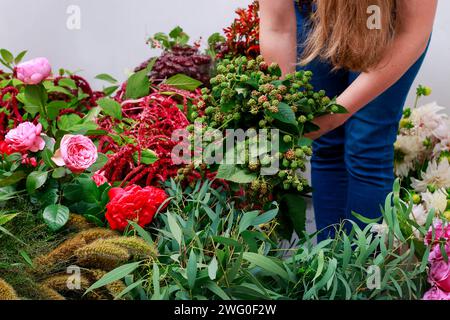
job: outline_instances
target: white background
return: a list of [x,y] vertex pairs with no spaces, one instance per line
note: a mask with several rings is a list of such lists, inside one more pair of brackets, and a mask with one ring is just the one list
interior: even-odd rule
[[[202,36],[204,40],[212,33],[216,32],[229,25],[234,17],[234,10],[238,7],[247,5],[251,0],[88,0],[0,0],[0,47],[6,48],[16,53],[25,49],[29,50],[29,57],[45,56],[49,58],[55,71],[61,67],[71,70],[77,70],[90,81],[99,73],[107,72],[121,80],[125,79],[127,73],[147,58],[155,54],[145,43],[147,38],[157,32],[167,32],[179,24],[195,41]],[[445,106],[450,106],[450,0],[440,0],[438,17],[429,54],[416,82],[433,87],[434,93],[430,100],[435,100]],[[81,10],[81,30],[70,30],[65,26],[68,18],[67,9],[70,5],[78,5]],[[94,81],[95,87],[99,88],[101,84]],[[412,102],[412,93],[408,102]]]

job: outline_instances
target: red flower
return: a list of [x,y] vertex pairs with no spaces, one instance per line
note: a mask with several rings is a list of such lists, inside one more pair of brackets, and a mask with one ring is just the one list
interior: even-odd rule
[[13,151],[11,147],[4,141],[0,140],[0,156],[5,155],[9,155],[13,153]]
[[142,227],[148,225],[152,220],[159,207],[168,198],[164,190],[149,186],[144,188],[136,185],[131,185],[124,188],[112,188],[108,193],[110,200],[106,207],[107,208],[106,217],[110,225],[111,229],[122,231],[128,226],[128,220],[136,222]]

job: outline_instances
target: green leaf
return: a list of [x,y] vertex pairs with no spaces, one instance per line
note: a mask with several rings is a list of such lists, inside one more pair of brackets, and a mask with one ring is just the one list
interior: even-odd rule
[[370,224],[377,223],[382,219],[381,215],[379,218],[374,219],[370,219],[363,216],[357,213],[352,211],[352,215],[360,221],[366,224]]
[[23,59],[24,57],[27,53],[26,49],[25,51],[20,52],[15,58],[14,61],[15,64],[19,64]]
[[8,186],[13,185],[22,180],[26,177],[26,174],[22,171],[17,171],[8,176],[0,178],[0,187],[4,187]]
[[25,91],[25,98],[29,105],[38,106],[42,109],[44,107],[46,103],[48,98],[44,86],[40,84],[41,85],[30,85],[26,86]]
[[53,157],[53,153],[49,148],[48,150],[47,148],[43,150],[41,154],[45,164],[49,167],[52,168],[57,167],[51,158]]
[[305,137],[303,137],[298,141],[297,145],[301,147],[305,146],[309,147],[312,146],[313,142],[313,140]]
[[255,219],[259,214],[259,212],[257,211],[251,211],[253,212],[248,212],[243,214],[240,221],[239,226],[238,234],[240,234],[244,231],[248,229],[252,224],[253,226],[253,222]]
[[0,226],[2,226],[14,219],[18,214],[0,214]]
[[28,175],[26,182],[26,187],[27,191],[31,194],[44,185],[47,180],[48,176],[48,172],[34,171]]
[[141,262],[134,262],[132,263],[123,265],[111,271],[106,274],[99,280],[89,287],[85,293],[86,294],[94,290],[102,287],[121,279],[130,274],[134,271],[140,266]]
[[98,153],[98,157],[96,162],[89,168],[88,169],[89,172],[95,172],[103,168],[108,161],[109,159],[106,155],[102,153]]
[[55,169],[52,174],[52,178],[57,179],[59,179],[67,175],[67,171],[65,167],[59,167]]
[[179,89],[190,91],[194,91],[195,90],[202,85],[202,82],[183,74],[178,74],[171,77],[165,81],[165,84],[175,87]]
[[197,258],[194,252],[194,250],[191,250],[190,255],[187,266],[187,275],[188,285],[191,290],[195,287],[195,285],[197,274]]
[[257,177],[256,173],[250,173],[246,170],[238,168],[237,166],[233,165],[221,164],[223,165],[220,165],[218,170],[217,177],[218,179],[222,179],[234,182],[243,184],[250,183],[256,179],[257,179]]
[[108,87],[105,87],[103,91],[106,96],[109,96],[113,94],[119,87],[120,86],[112,86]]
[[73,79],[67,78],[63,78],[58,81],[58,85],[64,87],[71,89],[76,89],[78,88],[75,81]]
[[182,242],[182,231],[178,223],[172,213],[168,212],[166,213],[169,227],[169,229],[175,239],[181,248]]
[[59,114],[61,110],[62,110],[68,107],[67,102],[63,101],[52,101],[47,105],[46,110],[47,108],[47,115],[50,120],[55,120]]
[[14,55],[13,57],[12,53],[5,49],[1,49],[0,52],[1,55],[5,62],[7,62],[9,64],[13,63],[14,59]]
[[214,256],[211,261],[208,267],[208,275],[211,280],[215,280],[217,276],[218,267],[218,263],[216,257]]
[[243,257],[244,259],[253,264],[265,270],[266,271],[279,276],[284,279],[290,281],[289,276],[285,269],[284,269],[279,265],[267,257],[259,254],[248,252],[244,252]]
[[273,220],[278,215],[279,209],[277,208],[268,211],[258,216],[254,219],[253,220],[252,224],[253,226],[257,226],[268,223],[269,222]]
[[227,295],[223,289],[219,287],[216,283],[212,281],[208,281],[205,286],[206,288],[215,294],[220,298],[223,300],[231,300],[231,298]]
[[56,231],[60,229],[66,224],[69,219],[69,215],[70,213],[68,208],[64,206],[58,204],[54,204],[54,205],[47,206],[44,210],[43,214],[43,218],[45,222],[49,227],[52,231]]
[[23,250],[19,250],[19,253],[28,265],[33,268],[34,266],[32,259],[30,257],[27,252]]
[[156,153],[153,151],[149,149],[145,149],[141,151],[140,160],[139,157],[139,153],[136,152],[133,156],[136,163],[140,163],[139,162],[142,164],[149,165],[153,164],[159,160],[159,159]]
[[102,109],[105,114],[111,116],[116,119],[121,120],[122,118],[122,109],[120,104],[116,101],[110,98],[102,98],[97,101],[97,103]]
[[280,211],[282,216],[286,219],[285,224],[292,226],[293,230],[294,230],[300,238],[305,230],[306,222],[306,204],[305,200],[301,195],[292,193],[288,193],[281,196],[280,207]]
[[154,297],[160,297],[160,271],[158,266],[154,261],[153,266],[153,272],[152,276],[154,292]]
[[118,82],[115,78],[110,75],[106,74],[100,74],[96,76],[95,79],[102,80],[108,82],[112,84],[117,84]]
[[148,71],[145,69],[134,74],[129,78],[127,83],[125,95],[126,99],[138,99],[148,95],[150,91],[150,81],[148,77]]
[[272,113],[274,112],[267,111],[268,115],[274,119],[278,120],[284,123],[295,125],[298,125],[295,114],[290,106],[285,103],[280,103],[278,106],[279,111],[276,113]]
[[128,221],[129,223],[133,228],[139,235],[142,238],[149,244],[153,246],[154,242],[151,237],[150,233],[148,232],[136,223],[137,222],[132,221]]
[[42,107],[31,105],[25,105],[24,108],[26,112],[30,113],[33,118],[36,114],[40,112],[41,108]]

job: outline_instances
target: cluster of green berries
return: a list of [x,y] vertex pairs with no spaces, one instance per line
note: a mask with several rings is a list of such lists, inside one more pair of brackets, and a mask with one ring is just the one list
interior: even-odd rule
[[219,127],[232,121],[238,121],[245,117],[246,125],[249,120],[255,125],[261,128],[271,128],[274,120],[273,115],[279,112],[281,102],[291,108],[300,124],[311,121],[319,115],[338,111],[335,106],[331,106],[331,100],[323,90],[316,92],[310,82],[313,75],[311,71],[300,71],[287,75],[285,79],[281,79],[281,68],[276,64],[268,64],[263,60],[262,55],[253,60],[243,56],[232,59],[224,59],[219,62],[216,69],[217,75],[211,79],[211,89],[206,88],[202,90],[203,100],[207,106],[205,112],[206,122],[213,128]]

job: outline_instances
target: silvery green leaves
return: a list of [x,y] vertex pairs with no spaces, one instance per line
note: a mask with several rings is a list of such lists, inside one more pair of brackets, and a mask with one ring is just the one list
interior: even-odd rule
[[[268,257],[271,249],[276,247],[275,243],[268,239],[262,229],[265,225],[273,223],[278,213],[276,203],[266,212],[253,211],[245,212],[237,209],[227,198],[227,193],[211,187],[212,182],[198,182],[195,186],[183,188],[173,181],[166,182],[166,190],[171,200],[165,213],[156,216],[156,231],[159,235],[158,242],[159,256],[156,261],[142,262],[137,270],[135,265],[129,265],[114,270],[95,285],[105,285],[109,282],[120,277],[133,279],[127,282],[128,290],[136,299],[199,299],[204,298],[229,300],[234,299],[276,299],[282,297],[261,280],[265,277],[273,277],[291,282],[291,277],[282,261]],[[139,234],[146,231],[138,230]],[[150,235],[144,235],[148,240]]]

